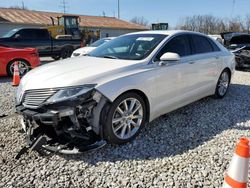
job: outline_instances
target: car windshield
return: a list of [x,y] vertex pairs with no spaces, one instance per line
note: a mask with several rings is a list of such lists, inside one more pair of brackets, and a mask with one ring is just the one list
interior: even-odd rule
[[109,42],[104,44],[93,51],[89,54],[90,56],[116,59],[135,60],[141,60],[147,57],[156,47],[165,37],[168,37],[166,35],[156,34],[134,34],[132,35],[127,35],[114,39]]
[[97,47],[111,40],[109,39],[102,39],[98,40],[90,45],[90,47]]
[[14,29],[12,30],[11,30],[2,36],[2,37],[7,38],[11,37],[18,31],[20,30],[18,29]]

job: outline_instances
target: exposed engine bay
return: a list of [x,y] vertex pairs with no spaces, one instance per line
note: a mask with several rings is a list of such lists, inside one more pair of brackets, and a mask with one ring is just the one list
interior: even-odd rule
[[239,49],[235,49],[237,50],[231,51],[235,54],[236,64],[236,68],[250,68],[250,49],[247,49],[245,46]]
[[233,53],[235,54],[236,64],[236,68],[250,68],[250,34],[240,33],[226,32],[228,33],[222,33],[221,35],[225,42],[225,46]]

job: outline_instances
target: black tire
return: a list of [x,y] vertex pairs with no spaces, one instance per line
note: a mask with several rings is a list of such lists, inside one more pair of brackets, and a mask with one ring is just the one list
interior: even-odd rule
[[51,56],[54,60],[58,60],[62,57],[58,55],[59,56]]
[[64,47],[61,52],[61,58],[65,59],[69,57],[71,57],[71,56],[73,52],[73,48],[69,47]]
[[6,69],[7,75],[9,76],[13,76],[13,67],[15,62],[18,61],[20,62],[18,63],[22,63],[20,64],[27,67],[25,71],[24,72],[19,70],[20,71],[19,74],[21,77],[25,75],[31,68],[29,67],[31,67],[29,63],[30,62],[25,61],[27,60],[20,59],[17,59],[10,61],[7,66]]
[[[140,132],[143,127],[144,127],[146,119],[146,106],[144,101],[142,97],[139,95],[133,92],[129,92],[122,95],[117,98],[111,105],[108,111],[105,124],[103,128],[103,132],[104,138],[108,142],[115,145],[119,144],[123,144],[128,142],[134,139]],[[133,123],[125,123],[127,125],[124,125],[124,126],[120,128],[122,129],[126,126],[125,131],[125,133],[129,134],[129,129],[131,134],[130,137],[125,137],[122,139],[118,137],[115,132],[113,125],[113,121],[116,120],[112,118],[117,115],[117,109],[126,99],[127,101],[135,99],[136,102],[134,108],[132,108],[131,113],[134,109],[134,111],[139,107],[139,103],[141,104],[141,108],[137,110],[139,114],[142,110],[142,118],[137,118],[137,123],[140,122],[139,124],[141,125],[137,126],[131,124]],[[115,125],[114,123],[114,126],[118,126],[115,128],[121,126],[122,122],[116,122],[119,124]],[[128,110],[132,106],[132,100],[130,104],[126,102],[128,105]],[[125,122],[130,121],[136,122],[131,119],[130,120],[126,119],[121,121]],[[138,116],[140,116],[140,114],[134,115],[129,114],[134,117]],[[121,118],[123,117],[118,117]]]
[[[226,94],[228,90],[230,82],[231,77],[230,72],[230,71],[226,69],[221,72],[223,73],[221,73],[217,83],[215,92],[214,97],[218,99],[222,99]],[[225,77],[226,75],[226,79],[222,77]]]

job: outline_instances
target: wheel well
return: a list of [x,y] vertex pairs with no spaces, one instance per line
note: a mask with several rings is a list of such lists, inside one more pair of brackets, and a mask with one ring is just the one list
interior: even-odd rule
[[228,67],[226,68],[221,72],[226,71],[229,73],[229,80],[231,83],[231,74],[232,74],[230,69]]
[[143,99],[145,103],[146,107],[146,120],[147,124],[149,122],[150,114],[150,106],[149,101],[147,97],[144,92],[140,91],[142,90],[132,89],[134,90],[129,90],[121,94],[122,95],[126,93],[133,92],[141,96]]

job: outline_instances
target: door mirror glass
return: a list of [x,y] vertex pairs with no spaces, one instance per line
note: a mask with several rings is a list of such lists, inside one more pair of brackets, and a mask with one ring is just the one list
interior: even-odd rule
[[167,52],[168,53],[164,53],[160,58],[160,65],[164,65],[170,63],[178,63],[180,61],[180,57],[177,53]]

